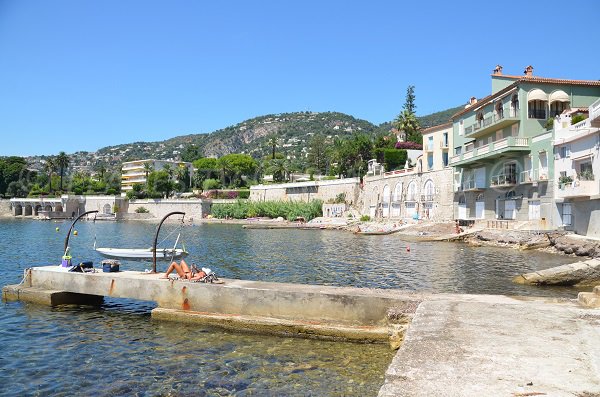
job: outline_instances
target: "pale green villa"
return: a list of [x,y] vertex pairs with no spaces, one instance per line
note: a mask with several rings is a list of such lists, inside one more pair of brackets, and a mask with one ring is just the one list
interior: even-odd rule
[[501,66],[497,66],[492,75],[492,94],[479,100],[472,97],[465,109],[452,116],[453,149],[450,164],[454,169],[454,192],[455,214],[456,219],[475,220],[479,219],[529,221],[535,226],[542,228],[561,226],[562,220],[554,201],[554,191],[557,177],[554,172],[553,123],[550,119],[570,109],[588,107],[600,97],[600,80],[571,80],[533,76],[533,68],[529,65],[522,76],[504,75]]

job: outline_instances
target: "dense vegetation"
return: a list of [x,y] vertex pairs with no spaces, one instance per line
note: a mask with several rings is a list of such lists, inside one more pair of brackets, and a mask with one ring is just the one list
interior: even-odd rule
[[232,204],[213,204],[211,212],[214,217],[219,218],[224,218],[243,219],[255,217],[263,217],[276,218],[281,217],[290,221],[295,221],[299,216],[308,221],[322,215],[322,202],[319,200],[314,200],[310,202],[304,202],[292,201],[290,202],[276,201],[252,202],[248,201],[238,201]]

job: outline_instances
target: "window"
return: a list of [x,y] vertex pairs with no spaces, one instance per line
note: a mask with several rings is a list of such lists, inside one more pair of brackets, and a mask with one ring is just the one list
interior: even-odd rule
[[516,94],[514,94],[511,99],[510,108],[510,117],[518,117],[519,104],[518,95]]
[[427,157],[428,170],[432,170],[433,168],[433,154],[431,153],[429,153]]
[[569,145],[565,145],[560,147],[560,158],[566,158],[570,157],[570,147]]
[[460,120],[459,123],[459,134],[460,136],[464,135],[464,120]]
[[448,140],[448,134],[449,133],[445,132],[442,137],[442,147],[447,148],[449,143]]
[[434,144],[433,140],[433,136],[429,136],[431,137],[428,137],[428,151],[433,151],[434,147],[433,149]]
[[424,190],[425,194],[424,201],[433,201],[435,190],[434,184],[432,180],[427,180],[424,186]]
[[449,163],[449,159],[448,152],[443,152],[442,154],[442,158],[443,166],[446,167],[447,167]]
[[455,155],[460,155],[462,152],[462,147],[460,146],[456,147],[455,148]]
[[569,103],[570,102],[560,102],[556,101],[551,103],[550,108],[550,115],[553,117],[560,115],[564,110],[568,110],[570,108]]
[[580,163],[580,172],[579,177],[582,181],[583,180],[589,181],[594,180],[594,176],[591,162]]

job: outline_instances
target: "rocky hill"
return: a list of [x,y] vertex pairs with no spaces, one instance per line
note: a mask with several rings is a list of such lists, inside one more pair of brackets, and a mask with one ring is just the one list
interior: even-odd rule
[[[328,136],[340,136],[351,135],[357,131],[372,135],[389,132],[392,127],[392,121],[378,125],[339,112],[296,112],[261,116],[206,134],[194,134],[175,137],[164,141],[154,142],[137,142],[105,147],[95,152],[78,152],[71,154],[71,168],[91,172],[100,162],[110,167],[118,168],[122,162],[145,158],[166,159],[179,159],[193,147],[200,156],[217,157],[231,153],[247,153],[257,158],[267,155],[272,147],[267,143],[271,136],[276,135],[278,142],[278,150],[293,158],[302,155],[311,136],[315,134],[322,134]],[[418,118],[423,128],[447,122],[450,116],[463,107],[458,107]],[[34,168],[41,168],[43,156],[28,158],[30,165]]]

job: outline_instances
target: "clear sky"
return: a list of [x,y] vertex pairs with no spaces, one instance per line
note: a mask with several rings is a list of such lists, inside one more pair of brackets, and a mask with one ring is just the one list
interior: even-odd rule
[[505,74],[521,75],[526,65],[534,65],[534,75],[578,79],[600,79],[600,49],[597,44],[600,1],[586,0],[570,3],[552,0],[540,1],[353,1],[349,0],[251,1],[52,0],[0,0],[0,155],[22,155],[70,153],[80,150],[94,151],[105,146],[138,141],[157,141],[179,135],[211,132],[259,115],[298,111],[340,111],[377,124],[391,120],[400,112],[408,85],[414,85],[418,116],[464,104],[471,96],[483,97],[491,92],[490,74],[497,63],[503,65]]

